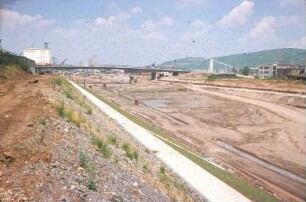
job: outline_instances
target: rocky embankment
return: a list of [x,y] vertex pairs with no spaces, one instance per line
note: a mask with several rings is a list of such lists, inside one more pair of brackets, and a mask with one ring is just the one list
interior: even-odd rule
[[37,83],[29,83],[29,80],[16,80],[12,83],[8,82],[1,84],[2,93],[0,98],[4,101],[14,97],[15,93],[20,95],[15,97],[16,104],[7,104],[7,110],[0,110],[0,139],[1,143],[0,152],[0,201],[145,201],[202,201],[203,198],[186,186],[177,176],[155,157],[155,151],[151,151],[145,148],[136,141],[116,123],[100,111],[83,97],[68,83],[61,78],[36,77]]

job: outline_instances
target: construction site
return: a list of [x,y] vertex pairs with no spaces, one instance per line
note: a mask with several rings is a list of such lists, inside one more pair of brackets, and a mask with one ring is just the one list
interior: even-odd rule
[[163,130],[172,138],[190,148],[209,162],[218,167],[233,173],[237,176],[256,185],[285,200],[303,201],[305,197],[305,188],[306,181],[304,177],[305,171],[305,104],[306,92],[304,84],[300,81],[290,81],[283,82],[275,80],[262,80],[241,78],[237,79],[229,79],[209,80],[205,74],[195,72],[176,76],[168,76],[155,80],[151,80],[149,75],[104,74],[85,76],[71,74],[68,78],[91,90],[98,95],[106,99],[155,127]]

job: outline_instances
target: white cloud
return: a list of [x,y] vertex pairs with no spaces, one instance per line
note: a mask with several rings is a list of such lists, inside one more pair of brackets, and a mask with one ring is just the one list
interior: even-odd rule
[[178,2],[176,6],[176,8],[181,9],[191,8],[197,6],[205,6],[207,4],[207,0],[178,0]]
[[130,12],[134,14],[142,13],[142,11],[141,7],[137,6],[136,6],[132,8],[131,8]]
[[167,16],[162,18],[157,21],[147,20],[143,22],[140,26],[140,28],[135,30],[131,30],[132,33],[142,39],[149,40],[155,40],[166,41],[167,39],[167,37],[165,33],[164,32],[164,28],[171,27],[175,22],[176,21],[172,18]]
[[302,38],[294,43],[294,47],[305,49],[306,49],[306,36],[303,36]]
[[208,30],[206,29],[201,29],[203,30],[199,30],[192,32],[187,32],[181,35],[181,40],[184,41],[198,41],[196,40],[204,41],[208,40],[210,36]]
[[199,20],[198,18],[197,20],[195,20],[191,23],[193,27],[198,28],[206,28],[206,30],[209,26],[209,24],[207,22]]
[[108,18],[97,17],[95,20],[94,24],[95,26],[100,27],[110,28],[120,24],[125,21],[134,16],[142,12],[142,9],[139,7],[133,7],[127,12],[123,12],[117,15],[113,15],[108,17]]
[[172,26],[175,22],[175,20],[173,18],[169,17],[165,17],[163,18],[159,21],[160,26],[161,25],[164,25],[168,27]]
[[28,25],[32,25],[38,27],[50,27],[54,26],[55,22],[54,20],[50,20],[46,19],[39,15],[34,16],[26,15],[22,15],[17,12],[3,9],[0,9],[0,21],[2,28],[10,29],[14,29],[23,26]]
[[278,26],[304,26],[305,24],[305,19],[301,16],[278,16],[280,17],[276,17],[276,21]]
[[250,32],[242,37],[242,38],[238,40],[242,41],[261,40],[265,40],[270,39],[274,37],[276,37],[275,32],[276,22],[275,17],[271,16],[267,16],[263,18],[258,22],[257,22],[254,28],[250,30]]
[[267,41],[272,40],[280,39],[277,35],[277,29],[280,28],[292,26],[294,27],[304,25],[302,17],[296,16],[280,16],[276,17],[272,16],[265,16],[267,17],[263,17],[260,21],[255,24],[254,28],[251,29],[248,34],[244,35],[243,37],[238,40],[241,42],[245,41],[257,40],[269,42]]
[[221,27],[236,26],[243,25],[247,22],[249,18],[254,12],[253,7],[254,9],[254,2],[246,0],[244,0],[241,4],[236,7],[233,8],[228,14],[224,16],[218,21],[218,25]]
[[291,6],[305,6],[305,0],[281,0],[280,2],[280,6],[284,7]]

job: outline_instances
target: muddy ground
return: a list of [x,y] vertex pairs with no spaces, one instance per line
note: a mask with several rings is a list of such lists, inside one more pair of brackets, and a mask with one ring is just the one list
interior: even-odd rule
[[[256,93],[239,91],[233,94],[236,96],[269,103],[261,106],[247,103],[238,99],[229,99],[225,95],[233,95],[229,89],[215,89],[196,85],[175,83],[169,78],[169,82],[148,80],[149,76],[137,76],[137,83],[129,83],[129,77],[122,75],[104,75],[100,77],[85,78],[87,84],[91,86],[95,91],[117,103],[123,108],[165,130],[202,153],[203,155],[224,163],[235,170],[248,175],[253,181],[287,200],[305,200],[305,184],[281,175],[226,150],[215,144],[215,140],[221,140],[254,156],[303,178],[305,177],[306,155],[305,140],[305,109],[293,107],[305,103],[305,99],[279,95],[264,95]],[[276,89],[283,88],[294,89],[300,91],[304,90],[300,82],[290,82],[288,86],[284,83],[264,81],[259,85],[260,81],[256,81],[254,85]],[[282,113],[268,108],[270,103],[278,105]],[[293,118],[283,116],[287,113],[296,113],[300,118]],[[73,77],[81,83],[85,79],[80,77]],[[217,96],[214,92],[222,93],[223,97]],[[135,100],[139,101],[141,105],[134,105]],[[183,75],[180,80],[186,80],[187,76]],[[233,82],[221,81],[222,85]],[[247,82],[243,81],[241,86],[245,86]],[[107,83],[107,87],[103,88],[103,83]],[[234,85],[240,85],[238,81]]]

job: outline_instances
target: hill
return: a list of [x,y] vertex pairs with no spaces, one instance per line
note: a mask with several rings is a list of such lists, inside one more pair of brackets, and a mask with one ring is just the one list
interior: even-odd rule
[[[290,48],[285,48],[283,49],[279,49],[267,50],[249,53],[236,54],[232,55],[217,57],[213,58],[219,61],[237,67],[243,67],[247,66],[250,67],[254,67],[263,64],[270,64],[275,63],[284,64],[305,65],[306,63],[306,50],[302,49]],[[178,59],[162,63],[158,66],[174,66],[179,69],[208,69],[209,64],[209,60],[204,58],[198,58],[188,57],[186,58]],[[214,66],[217,69],[221,69],[225,67],[215,63]]]

